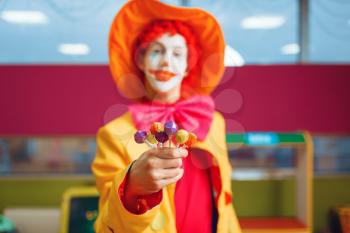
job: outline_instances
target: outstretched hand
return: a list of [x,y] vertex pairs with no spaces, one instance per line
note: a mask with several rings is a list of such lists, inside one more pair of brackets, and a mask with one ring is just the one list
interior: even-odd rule
[[125,193],[127,196],[130,195],[134,196],[151,194],[159,191],[168,185],[177,182],[183,175],[184,171],[182,167],[182,159],[188,155],[187,149],[181,148],[155,148],[147,151],[140,156],[134,163],[130,169],[129,174],[127,185]]

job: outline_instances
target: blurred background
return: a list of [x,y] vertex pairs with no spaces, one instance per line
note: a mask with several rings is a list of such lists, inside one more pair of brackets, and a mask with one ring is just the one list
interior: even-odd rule
[[[185,7],[200,7],[212,13],[222,26],[226,42],[225,59],[225,74],[217,90],[212,94],[218,110],[225,116],[227,127],[227,138],[230,160],[234,169],[232,176],[233,201],[245,233],[267,229],[271,232],[350,232],[350,33],[350,0],[169,0],[163,2]],[[128,101],[116,88],[108,68],[108,34],[110,25],[116,13],[126,1],[114,0],[74,0],[0,0],[0,221],[0,230],[17,228],[18,232],[39,232],[37,220],[44,232],[56,232],[64,228],[64,232],[92,232],[92,223],[96,216],[96,199],[77,201],[67,204],[61,196],[70,188],[94,186],[94,179],[89,168],[96,149],[95,136],[97,129],[127,110]],[[67,214],[61,207],[67,205],[76,208]],[[80,216],[79,220],[71,220],[72,216]],[[75,228],[78,223],[86,228]]]

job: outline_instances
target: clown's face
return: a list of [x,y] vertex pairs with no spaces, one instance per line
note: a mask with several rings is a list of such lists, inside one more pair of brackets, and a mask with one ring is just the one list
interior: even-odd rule
[[165,93],[177,88],[181,85],[183,79],[187,74],[188,60],[187,62],[188,50],[184,37],[178,34],[172,35],[164,34],[149,45],[139,66],[145,73],[146,79],[154,91],[161,93]]

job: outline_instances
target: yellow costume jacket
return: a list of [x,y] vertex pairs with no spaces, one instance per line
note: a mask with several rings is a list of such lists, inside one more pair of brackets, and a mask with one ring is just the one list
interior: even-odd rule
[[[99,129],[97,136],[97,152],[96,157],[92,165],[93,172],[96,177],[97,188],[100,194],[99,205],[99,214],[95,224],[95,229],[97,233],[149,233],[153,232],[166,233],[176,233],[174,197],[176,184],[170,185],[163,189],[163,198],[160,204],[140,215],[133,214],[126,209],[120,199],[118,193],[118,189],[125,177],[131,162],[135,160],[145,151],[149,149],[147,145],[143,144],[137,144],[134,140],[133,136],[136,131],[130,113],[126,113],[120,117],[115,119]],[[231,167],[228,159],[225,135],[225,123],[223,118],[220,113],[215,112],[213,118],[212,124],[205,140],[198,142],[191,147],[202,149],[210,153],[213,157],[213,166],[217,166],[220,176],[218,179],[221,184],[221,190],[215,195],[219,195],[216,204],[218,211],[217,233],[241,233],[238,221],[231,202],[226,199],[231,197]]]

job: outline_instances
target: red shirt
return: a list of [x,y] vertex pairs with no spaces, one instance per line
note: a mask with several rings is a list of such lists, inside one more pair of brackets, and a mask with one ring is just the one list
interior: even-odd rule
[[209,172],[209,167],[206,162],[207,158],[200,156],[207,156],[203,153],[198,154],[190,153],[187,157],[183,159],[184,173],[183,177],[176,183],[175,197],[176,219],[177,231],[180,233],[191,233],[195,232],[208,233],[212,233],[212,221],[213,205],[211,187]]

